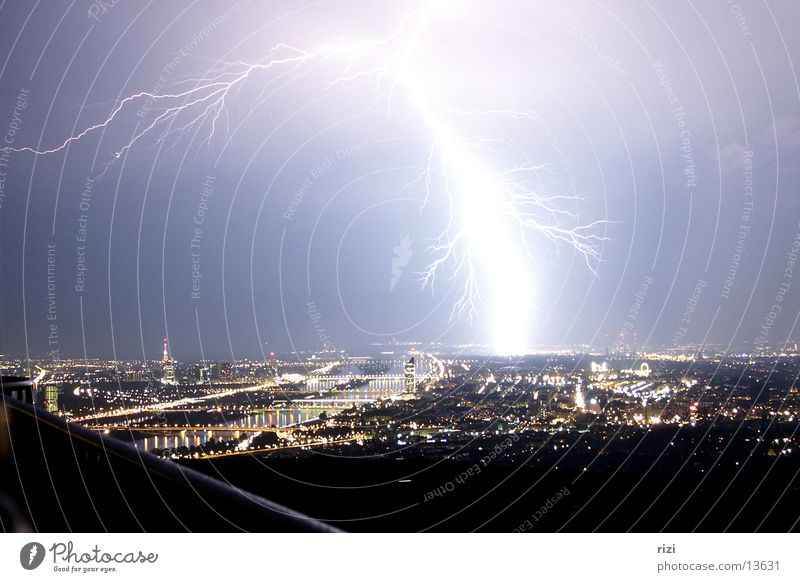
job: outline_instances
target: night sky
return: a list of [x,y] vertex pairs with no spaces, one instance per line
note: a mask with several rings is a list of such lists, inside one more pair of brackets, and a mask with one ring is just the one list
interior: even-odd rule
[[[434,154],[430,190],[425,180],[436,129],[463,136],[471,159],[496,174],[525,164],[538,166],[530,187],[553,198],[552,222],[564,228],[591,224],[599,262],[536,231],[507,235],[519,244],[532,283],[519,310],[531,346],[586,344],[602,349],[619,341],[645,348],[703,342],[743,349],[794,341],[800,305],[800,266],[793,263],[800,242],[800,88],[794,63],[800,59],[800,6],[795,2],[446,2],[415,37],[403,22],[422,5],[414,2],[78,1],[0,2],[0,135],[6,147],[55,152],[7,151],[0,157],[0,271],[2,275],[2,354],[39,358],[58,348],[60,356],[158,358],[165,335],[178,359],[263,357],[264,352],[337,348],[365,351],[372,342],[402,341],[492,344],[492,303],[519,280],[516,266],[498,282],[506,257],[478,260],[476,308],[471,316],[452,317],[466,284],[464,272],[444,263],[432,290],[419,276],[441,254],[436,239],[461,211],[462,195],[448,196],[443,166]],[[376,39],[389,40],[354,57],[326,53],[257,70],[230,90],[222,107],[206,111],[202,103],[159,122],[158,118],[196,95],[159,99],[230,79],[243,66]],[[435,125],[420,111],[419,93],[433,105]],[[491,251],[498,233],[481,235]]]

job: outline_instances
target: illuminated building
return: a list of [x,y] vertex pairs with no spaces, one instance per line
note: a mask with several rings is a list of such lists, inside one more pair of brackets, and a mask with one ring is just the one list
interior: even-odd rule
[[140,382],[145,380],[145,374],[140,370],[129,370],[125,372],[125,381],[130,382]]
[[224,381],[232,381],[235,377],[235,369],[233,364],[229,362],[222,362],[218,364],[218,374],[219,380]]
[[54,413],[58,412],[58,398],[59,392],[57,384],[53,383],[47,383],[44,388],[44,404],[47,411]]
[[415,388],[415,358],[411,357],[405,364],[404,369],[404,383],[405,391],[409,392],[413,392]]

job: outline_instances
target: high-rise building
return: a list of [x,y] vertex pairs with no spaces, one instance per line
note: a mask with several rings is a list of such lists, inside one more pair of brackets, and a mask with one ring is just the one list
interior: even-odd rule
[[57,383],[49,383],[44,385],[44,404],[47,411],[53,413],[58,413],[58,403],[59,391]]
[[221,362],[218,364],[219,368],[219,380],[225,382],[234,380],[236,376],[234,364],[230,362]]
[[405,364],[404,369],[404,373],[405,377],[404,382],[405,392],[414,392],[416,383],[415,378],[415,372],[416,368],[415,363],[415,358],[412,356]]
[[169,348],[168,339],[165,337],[163,341],[162,373],[162,384],[177,384],[175,372],[175,361],[171,357],[169,353]]

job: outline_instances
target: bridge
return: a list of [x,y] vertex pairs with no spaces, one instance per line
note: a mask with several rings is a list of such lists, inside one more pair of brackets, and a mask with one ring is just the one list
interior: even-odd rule
[[357,441],[365,438],[365,434],[357,434],[352,436],[334,440],[322,440],[290,445],[256,448],[251,448],[239,450],[228,450],[218,453],[203,453],[197,456],[198,459],[209,459],[245,455],[251,456],[258,453],[267,453],[284,450],[293,449],[305,449],[320,446],[324,446],[340,444]]
[[95,431],[132,431],[146,433],[162,433],[197,432],[250,432],[254,433],[267,432],[277,432],[291,427],[275,428],[277,427],[254,427],[227,425],[211,426],[192,426],[188,425],[182,426],[152,425],[135,426],[125,425],[105,424],[107,425],[84,425],[85,428]]
[[394,375],[362,375],[347,375],[341,376],[327,375],[311,376],[307,378],[307,384],[311,389],[329,388],[355,381],[360,382],[370,382],[376,387],[391,387],[392,384],[398,384],[401,388],[405,379],[404,375],[400,374]]
[[[290,410],[293,408],[313,409],[338,408],[348,408],[352,405],[361,404],[367,404],[375,401],[375,398],[333,398],[317,398],[305,400],[294,400],[287,404],[286,410]],[[279,407],[275,412],[282,411]]]

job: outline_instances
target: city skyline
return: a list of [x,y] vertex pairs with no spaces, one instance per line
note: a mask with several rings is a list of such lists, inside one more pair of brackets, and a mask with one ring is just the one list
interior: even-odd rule
[[[800,447],[796,432],[800,416],[800,356],[793,354],[688,356],[657,354],[647,356],[555,354],[517,358],[444,356],[413,349],[379,357],[331,354],[325,359],[312,355],[297,359],[176,366],[168,354],[159,361],[122,368],[113,362],[42,364],[29,396],[21,396],[74,425],[132,447],[132,452],[211,472],[257,494],[266,490],[272,498],[336,526],[343,521],[351,531],[461,531],[466,527],[489,531],[685,531],[778,531],[794,529],[800,520],[792,504]],[[536,509],[537,495],[517,504],[515,511],[477,504],[517,473],[545,480],[544,491],[560,486],[555,502],[573,496],[558,508]],[[379,493],[365,495],[349,483],[367,477]],[[283,471],[307,473],[302,488]],[[4,375],[10,393],[25,383]],[[464,494],[479,496],[462,507]]]

